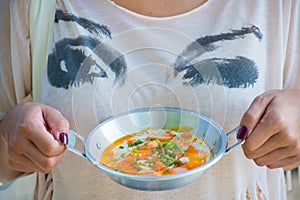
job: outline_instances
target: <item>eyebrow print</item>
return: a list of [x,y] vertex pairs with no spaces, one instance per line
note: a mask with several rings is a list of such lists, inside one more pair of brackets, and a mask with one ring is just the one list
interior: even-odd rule
[[57,9],[55,15],[55,22],[58,23],[59,21],[59,20],[67,22],[75,22],[82,27],[87,30],[91,33],[95,33],[99,36],[105,35],[104,36],[111,39],[111,32],[107,26],[105,25],[99,24],[91,20],[84,18],[76,16],[73,14]]
[[244,38],[246,35],[250,34],[254,34],[257,39],[261,40],[263,37],[263,35],[258,27],[254,25],[252,25],[248,27],[242,27],[239,30],[235,29],[230,32],[226,33],[222,33],[214,35],[210,35],[199,38],[192,42],[183,50],[181,54],[177,56],[175,63],[173,64],[173,68],[178,72],[180,72],[184,70],[186,66],[191,64],[189,63],[204,53],[216,50],[218,48],[214,43],[221,41],[235,40],[240,38]]

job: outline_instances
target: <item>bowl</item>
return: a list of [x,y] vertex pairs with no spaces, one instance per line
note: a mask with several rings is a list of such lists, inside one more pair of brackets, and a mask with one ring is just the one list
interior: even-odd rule
[[[122,185],[133,189],[149,191],[158,191],[174,189],[190,184],[200,178],[205,172],[208,169],[219,161],[223,155],[241,143],[243,141],[239,141],[231,147],[227,148],[228,136],[229,135],[237,130],[237,128],[227,133],[215,122],[211,119],[198,113],[188,110],[177,108],[144,108],[128,112],[108,119],[102,122],[90,132],[86,138],[71,130],[69,132],[69,144],[67,145],[67,149],[86,159],[88,159],[94,166],[108,174],[112,180]],[[202,138],[206,144],[210,147],[213,155],[206,163],[198,167],[188,171],[176,174],[161,176],[145,176],[123,173],[125,172],[116,171],[103,165],[100,160],[103,150],[110,144],[116,140],[126,135],[141,131],[146,128],[171,129],[174,125],[181,126],[188,126],[194,128],[192,133]],[[75,146],[77,140],[81,141],[84,147],[84,153],[76,149]]]

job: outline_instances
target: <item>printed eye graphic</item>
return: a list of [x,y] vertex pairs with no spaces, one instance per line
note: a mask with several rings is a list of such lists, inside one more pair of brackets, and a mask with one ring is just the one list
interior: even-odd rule
[[249,34],[254,34],[254,36],[260,40],[262,39],[262,34],[256,26],[252,26],[248,27],[244,27],[239,30],[233,30],[228,33],[223,33],[215,35],[211,35],[199,38],[187,46],[180,55],[179,54],[173,66],[176,72],[174,76],[180,73],[184,72],[183,79],[185,80],[184,84],[189,84],[193,86],[200,84],[211,84],[209,83],[223,85],[229,88],[245,88],[254,85],[258,77],[258,72],[257,67],[254,61],[248,58],[241,56],[235,56],[235,58],[214,58],[204,59],[196,62],[192,62],[206,52],[211,52],[217,50],[219,47],[215,44],[218,42],[230,41],[244,38]]
[[[124,56],[113,48],[101,42],[100,38],[105,37],[111,39],[111,31],[104,25],[99,24],[87,19],[81,18],[63,11],[57,9],[55,17],[55,21],[57,24],[60,20],[73,23],[73,22],[81,26],[88,31],[97,35],[97,37],[85,36],[79,36],[76,38],[65,38],[56,42],[55,47],[48,57],[48,64],[47,73],[50,84],[55,87],[68,89],[69,87],[73,86],[77,87],[87,82],[92,84],[96,78],[108,78],[107,72],[103,69],[108,68],[115,74],[115,82],[121,79],[125,73],[127,68]],[[102,63],[98,61],[102,59]]]
[[[94,36],[88,35],[80,35],[75,38],[64,38],[56,42],[54,47],[48,58],[48,65],[47,72],[49,83],[54,87],[67,89],[73,86],[78,87],[83,84],[88,83],[92,84],[96,78],[110,78],[108,74],[113,74],[114,82],[124,82],[127,69],[127,64],[125,56],[116,49],[108,44],[100,41],[104,38],[112,40],[111,32],[107,26],[100,24],[88,19],[79,17],[67,12],[57,9],[54,22],[58,23],[62,21],[79,25]],[[222,85],[228,88],[246,88],[254,85],[258,78],[258,68],[255,61],[244,56],[235,55],[230,58],[218,57],[199,59],[205,52],[214,52],[224,44],[236,40],[241,40],[249,35],[253,36],[259,40],[261,40],[263,36],[258,27],[252,25],[224,33],[201,37],[188,44],[177,57],[171,67],[175,69],[174,78],[180,73],[182,77],[183,84],[194,86],[201,84],[215,84]],[[170,75],[168,79],[173,78]]]

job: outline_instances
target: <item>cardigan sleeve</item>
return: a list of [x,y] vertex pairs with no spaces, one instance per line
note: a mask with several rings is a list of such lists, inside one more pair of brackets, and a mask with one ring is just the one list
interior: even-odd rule
[[286,53],[285,51],[286,58],[285,56],[285,64],[283,78],[283,85],[284,89],[300,89],[300,33],[299,35],[300,27],[300,1],[296,0],[292,0],[292,2],[289,7],[290,8],[285,8],[290,10],[290,11],[286,13],[290,13],[286,17],[285,23],[287,32]]
[[7,111],[11,109],[14,105],[31,100],[31,66],[30,46],[29,27],[29,15],[28,11],[29,7],[29,0],[20,1],[16,0],[2,0],[0,8],[0,31],[0,81],[0,117],[3,117]]

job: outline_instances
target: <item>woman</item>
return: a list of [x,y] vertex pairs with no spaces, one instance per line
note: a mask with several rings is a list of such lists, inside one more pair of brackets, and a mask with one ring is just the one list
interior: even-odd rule
[[[285,186],[282,167],[294,168],[300,160],[299,142],[300,98],[298,71],[300,61],[299,56],[300,42],[298,38],[300,8],[299,1],[252,1],[247,3],[239,1],[143,1],[139,0],[123,1],[104,1],[57,0],[56,6],[53,42],[47,56],[47,64],[42,80],[42,104],[30,103],[14,106],[31,92],[31,74],[21,74],[20,71],[30,71],[30,37],[28,25],[29,1],[12,1],[12,36],[12,64],[1,65],[10,74],[5,77],[1,72],[1,79],[5,86],[1,91],[1,109],[6,113],[1,123],[1,152],[7,152],[2,155],[1,169],[5,174],[0,179],[7,181],[15,178],[26,172],[39,172],[35,195],[42,199],[141,199],[172,199],[176,198],[191,199],[286,199]],[[213,119],[228,131],[239,125],[238,139],[244,139],[249,135],[244,144],[222,157],[221,161],[211,168],[197,181],[185,187],[174,190],[151,193],[128,189],[110,180],[108,176],[77,156],[63,150],[68,140],[67,131],[72,129],[86,136],[99,122],[123,112],[139,108],[154,106],[178,107],[196,111]]]

